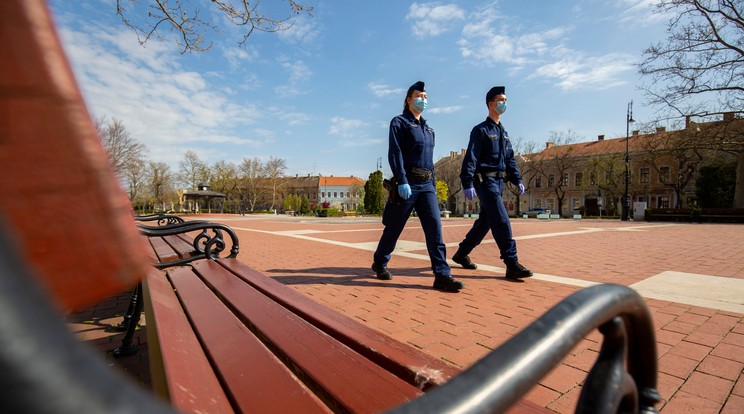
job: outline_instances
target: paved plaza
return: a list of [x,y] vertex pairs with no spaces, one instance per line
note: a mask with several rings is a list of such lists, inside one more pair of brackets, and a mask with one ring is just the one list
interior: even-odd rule
[[[465,283],[465,289],[456,295],[432,290],[433,277],[419,220],[412,217],[402,235],[389,266],[394,278],[390,281],[378,281],[370,269],[372,255],[383,228],[379,218],[311,218],[279,216],[201,215],[197,218],[222,222],[237,230],[241,245],[240,260],[325,305],[459,367],[467,367],[519,331],[564,298],[583,287],[601,283],[616,283],[634,288],[647,300],[656,328],[662,413],[744,413],[744,226],[729,224],[652,223],[614,220],[555,220],[517,219],[511,220],[521,262],[536,273],[533,278],[522,281],[507,281],[497,247],[490,236],[470,255],[479,269],[466,270],[453,263],[453,275]],[[574,348],[569,356],[527,395],[526,399],[559,413],[573,413],[581,385],[599,350],[601,335],[595,331]],[[84,315],[70,320],[71,327],[84,340],[94,341],[100,349],[116,347],[115,339],[87,321],[102,326],[107,323],[102,313],[94,317],[95,306]],[[444,237],[450,258],[474,221],[464,218],[443,219]],[[146,374],[136,368],[148,363],[145,352],[115,362],[147,384]],[[106,301],[108,309],[120,305],[124,295]],[[138,340],[144,344],[145,336],[139,332]]]

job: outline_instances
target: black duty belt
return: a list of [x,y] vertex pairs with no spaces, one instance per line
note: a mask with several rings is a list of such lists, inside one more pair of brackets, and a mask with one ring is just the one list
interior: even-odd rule
[[481,172],[480,174],[485,177],[489,177],[504,178],[507,176],[505,171],[494,171],[490,172]]
[[426,169],[417,167],[413,167],[407,175],[408,181],[419,182],[425,182],[430,180],[433,176],[433,171]]
[[497,178],[506,179],[507,175],[505,171],[494,171],[490,172],[479,172],[474,174],[475,182],[478,184],[482,183],[487,177],[493,177]]

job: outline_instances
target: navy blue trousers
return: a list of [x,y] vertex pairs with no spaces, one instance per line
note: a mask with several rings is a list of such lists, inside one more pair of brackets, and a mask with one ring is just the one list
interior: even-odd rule
[[396,204],[387,202],[383,212],[382,222],[385,227],[374,255],[375,263],[386,265],[390,260],[398,239],[404,228],[408,219],[415,208],[424,231],[427,249],[435,276],[451,276],[450,267],[446,259],[446,249],[442,235],[440,212],[434,182],[431,180],[426,182],[411,184],[412,194],[407,200],[401,200]]
[[504,183],[503,179],[492,177],[487,177],[484,182],[474,186],[481,205],[480,213],[473,226],[459,245],[459,251],[464,255],[468,254],[479,245],[490,230],[500,251],[500,257],[505,263],[518,261],[516,243],[513,238],[508,213],[503,203],[502,194]]

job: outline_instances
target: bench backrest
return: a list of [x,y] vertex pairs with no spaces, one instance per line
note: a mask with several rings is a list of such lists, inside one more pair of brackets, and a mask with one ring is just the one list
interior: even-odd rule
[[3,227],[10,229],[15,246],[60,305],[67,309],[83,306],[133,285],[146,272],[148,261],[144,247],[133,222],[129,200],[118,184],[79,91],[55,30],[46,2],[42,0],[5,0],[0,3],[0,49],[4,55],[0,62],[0,164],[11,175],[3,181],[3,188],[0,192],[0,219]]

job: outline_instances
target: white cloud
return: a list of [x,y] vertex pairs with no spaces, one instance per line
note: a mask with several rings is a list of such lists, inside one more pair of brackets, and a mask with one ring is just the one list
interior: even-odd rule
[[410,7],[405,19],[414,21],[412,29],[415,37],[420,38],[431,37],[439,35],[453,29],[456,21],[465,20],[465,12],[458,5],[452,4],[433,6],[426,4],[413,3]]
[[224,47],[222,49],[222,53],[228,62],[231,68],[237,68],[246,62],[251,62],[256,61],[259,57],[259,53],[257,49],[248,45],[243,49],[236,46]]
[[[148,43],[146,49],[140,46],[131,31],[89,27],[85,33],[62,29],[61,34],[65,41],[65,47],[80,84],[89,110],[97,117],[108,116],[121,119],[133,137],[152,149],[167,148],[181,154],[180,147],[175,150],[175,145],[185,143],[228,143],[240,145],[256,145],[257,141],[243,137],[232,131],[252,123],[263,115],[257,106],[239,100],[240,96],[229,90],[212,83],[216,77],[182,69],[177,55],[170,46],[154,41]],[[151,155],[158,160],[169,159],[165,152],[152,150]]]
[[355,119],[349,119],[337,116],[331,118],[331,126],[329,130],[330,134],[339,136],[343,138],[337,142],[340,147],[360,147],[378,145],[384,141],[380,138],[370,138],[361,132],[366,130],[367,123],[361,120]]
[[331,126],[329,130],[329,134],[337,135],[345,137],[351,137],[358,133],[359,130],[367,125],[364,121],[353,119],[349,119],[341,117],[336,116],[331,119]]
[[463,108],[462,107],[458,105],[453,106],[441,107],[436,107],[428,109],[427,110],[428,112],[436,114],[447,114],[454,113],[459,111]]
[[305,80],[311,76],[312,76],[312,72],[308,66],[304,62],[300,60],[284,60],[281,64],[283,68],[289,72],[290,76],[289,78],[292,83],[297,82]]
[[302,44],[307,45],[314,44],[319,36],[320,30],[318,27],[318,20],[315,18],[304,16],[299,16],[294,18],[291,22],[292,26],[285,30],[276,31],[277,36],[285,42],[293,44]]
[[491,65],[506,63],[520,66],[538,61],[552,49],[550,42],[559,43],[564,36],[573,29],[569,27],[557,27],[539,32],[512,35],[503,23],[505,20],[498,15],[494,9],[490,8],[473,14],[474,19],[463,27],[461,38],[458,42],[462,56],[474,61]]
[[379,97],[396,96],[403,96],[407,90],[403,88],[393,88],[388,85],[379,83],[369,83],[367,86],[372,92],[375,96]]
[[610,17],[624,24],[631,24],[635,26],[640,26],[653,25],[669,19],[673,15],[657,9],[656,5],[660,0],[619,0],[615,6],[622,9],[619,13]]
[[564,90],[587,88],[602,90],[626,84],[628,82],[622,79],[621,75],[634,69],[635,57],[631,55],[614,53],[596,57],[584,57],[581,53],[574,52],[566,55],[571,56],[558,61],[538,67],[532,77],[546,78],[555,81],[557,86]]

